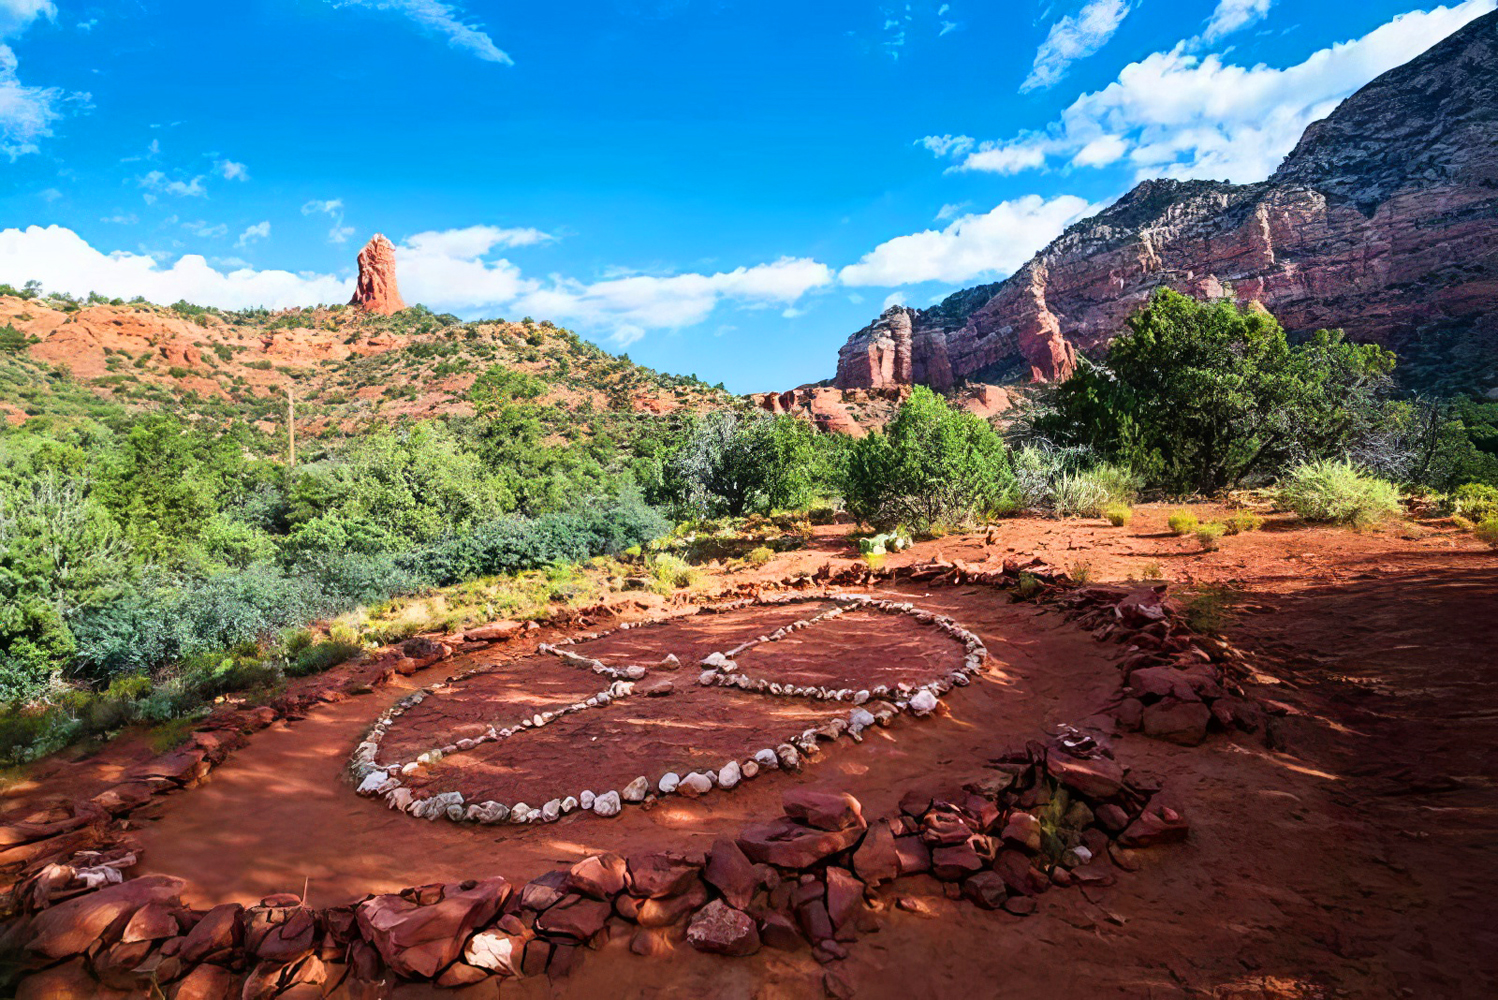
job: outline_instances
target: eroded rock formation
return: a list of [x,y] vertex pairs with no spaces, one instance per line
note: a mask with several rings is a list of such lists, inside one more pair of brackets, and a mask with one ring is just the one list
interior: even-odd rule
[[355,292],[349,304],[368,311],[384,315],[391,315],[406,308],[398,289],[395,270],[395,246],[381,234],[376,234],[358,255],[359,272]]
[[914,382],[945,390],[963,380],[1062,379],[1072,370],[1078,353],[1101,354],[1129,315],[1156,287],[1265,305],[1294,333],[1341,327],[1354,339],[1381,343],[1399,353],[1401,375],[1408,384],[1483,390],[1498,384],[1498,11],[1475,20],[1416,59],[1377,78],[1309,128],[1276,172],[1264,182],[1246,185],[1207,181],[1147,180],[1100,214],[1076,224],[1003,282],[967,289],[924,311],[895,306],[841,348],[835,385],[848,388],[882,388]]

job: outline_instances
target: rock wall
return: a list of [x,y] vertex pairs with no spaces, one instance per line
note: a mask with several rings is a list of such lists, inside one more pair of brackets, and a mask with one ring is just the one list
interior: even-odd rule
[[960,381],[1025,376],[1042,382],[1066,377],[1079,353],[1101,354],[1133,310],[1157,287],[1265,305],[1294,333],[1341,327],[1354,339],[1381,343],[1400,354],[1402,376],[1409,384],[1483,390],[1498,384],[1498,11],[1474,21],[1418,58],[1374,80],[1307,131],[1274,175],[1257,185],[1147,180],[1100,214],[1076,224],[1002,283],[962,291],[930,310],[890,309],[841,348],[835,386],[867,388],[919,383],[946,390]]

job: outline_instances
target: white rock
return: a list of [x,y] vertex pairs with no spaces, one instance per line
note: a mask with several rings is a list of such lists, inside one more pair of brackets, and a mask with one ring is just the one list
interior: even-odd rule
[[730,789],[737,785],[742,778],[742,770],[737,761],[731,761],[718,772],[718,785],[725,789]]
[[789,744],[782,744],[774,751],[780,766],[787,770],[800,771],[800,758],[796,748]]
[[569,795],[561,800],[561,810],[562,814],[569,814],[578,808],[579,804],[579,800],[575,797]]
[[412,800],[412,793],[409,788],[399,787],[386,794],[387,808],[403,811],[408,810]]
[[703,671],[699,676],[699,684],[703,686],[710,686],[717,682],[719,675],[716,671]]
[[859,731],[875,724],[875,716],[864,708],[856,708],[848,715],[848,723],[849,731]]
[[643,801],[649,792],[650,788],[649,780],[644,776],[640,776],[628,783],[620,792],[621,797],[625,802],[637,803]]
[[590,790],[584,790],[578,797],[578,801],[580,808],[587,810],[591,810],[595,800],[595,794]]
[[681,782],[681,776],[674,772],[667,772],[660,780],[657,787],[661,794],[669,794],[676,791]]
[[373,771],[367,775],[359,785],[357,789],[357,794],[368,796],[379,794],[382,786],[392,780],[384,771]]
[[513,805],[510,814],[511,821],[515,823],[527,823],[530,813],[534,810],[524,802]]
[[741,773],[744,780],[750,780],[756,777],[760,770],[760,766],[755,760],[749,760],[744,763],[741,768]]
[[677,790],[678,793],[689,798],[694,798],[707,793],[712,790],[713,785],[711,779],[707,776],[698,772],[693,772],[682,778]]
[[775,750],[767,748],[756,752],[753,758],[760,766],[765,768],[774,769],[778,767],[778,759]]
[[928,715],[936,709],[938,702],[936,696],[926,689],[922,689],[911,698],[909,704],[910,710],[918,716]]
[[593,804],[592,809],[595,814],[602,817],[614,817],[622,810],[621,798],[618,792],[611,790],[596,797]]
[[542,819],[547,822],[554,822],[561,816],[561,799],[557,798],[553,798],[544,804],[541,809]]
[[521,975],[521,954],[516,945],[524,938],[513,937],[498,931],[484,931],[473,936],[465,947],[464,958],[466,963],[475,967],[495,971],[507,976],[517,977]]

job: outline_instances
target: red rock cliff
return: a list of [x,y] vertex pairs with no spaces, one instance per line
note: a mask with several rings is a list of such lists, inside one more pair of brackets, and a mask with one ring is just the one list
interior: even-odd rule
[[1408,384],[1483,391],[1498,384],[1498,11],[1472,22],[1416,59],[1374,80],[1308,130],[1274,175],[1255,185],[1161,180],[1144,182],[1100,214],[1076,224],[1005,281],[960,292],[929,310],[891,309],[841,348],[835,386],[886,387],[913,381],[945,390],[961,380],[1058,379],[1070,374],[1078,353],[1101,354],[1129,314],[1157,287],[1264,304],[1293,332],[1342,327],[1353,339],[1380,342],[1400,354],[1400,375]]
[[368,311],[389,316],[406,308],[398,289],[395,271],[395,249],[393,244],[381,234],[376,234],[358,255],[359,272],[355,292],[350,304]]

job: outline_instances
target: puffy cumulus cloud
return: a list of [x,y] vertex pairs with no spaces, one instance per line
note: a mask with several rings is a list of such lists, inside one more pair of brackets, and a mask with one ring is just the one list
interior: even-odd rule
[[214,270],[201,255],[184,255],[168,266],[150,255],[121,252],[106,254],[97,250],[71,230],[57,226],[34,227],[0,230],[0,280],[17,285],[33,279],[41,281],[45,289],[79,295],[95,291],[108,296],[127,298],[140,295],[157,302],[187,301],[233,309],[255,307],[281,308],[323,302],[345,301],[352,293],[352,280],[317,274],[243,268],[227,271]]
[[1219,0],[1202,34],[1203,41],[1210,43],[1218,40],[1227,35],[1252,25],[1266,17],[1275,0]]
[[363,7],[396,12],[404,15],[427,31],[447,38],[451,47],[466,51],[482,60],[513,66],[513,60],[507,53],[498,48],[490,36],[480,27],[465,21],[463,13],[456,5],[438,0],[335,0],[334,7]]
[[420,254],[466,259],[480,257],[497,248],[521,247],[552,241],[554,237],[535,228],[505,228],[481,225],[459,229],[422,232],[408,238],[405,243],[408,248]]
[[243,248],[256,241],[269,238],[271,231],[271,223],[267,220],[246,228],[239,236],[236,241],[236,246]]
[[941,230],[931,230],[897,237],[879,245],[856,263],[843,268],[838,277],[845,284],[895,286],[934,280],[954,284],[985,276],[1008,275],[1036,251],[1062,232],[1066,226],[1096,209],[1084,199],[1067,194],[1046,200],[1038,195],[1029,195],[1001,203],[988,213],[963,216]]
[[948,135],[938,136],[927,136],[916,142],[920,145],[939,157],[962,155],[972,149],[976,141],[973,137],[962,135]]
[[615,331],[633,326],[642,329],[676,329],[700,323],[723,301],[749,307],[789,306],[810,291],[832,284],[834,272],[824,264],[807,258],[785,257],[773,262],[711,274],[688,273],[662,276],[640,275],[614,278],[588,283],[555,277],[550,285],[527,294],[519,303],[525,312]]
[[246,181],[250,180],[248,169],[245,164],[226,159],[222,159],[215,164],[215,168],[224,179]]
[[1233,65],[1218,53],[1199,56],[1188,51],[1187,41],[1129,65],[1105,89],[1080,96],[1046,129],[995,142],[985,142],[961,156],[957,169],[1006,173],[1046,166],[1058,159],[1082,168],[1127,161],[1139,177],[1213,178],[1244,182],[1260,180],[1272,172],[1310,123],[1329,114],[1341,100],[1383,72],[1407,62],[1464,25],[1498,6],[1498,0],[1468,0],[1458,5],[1402,14],[1359,38],[1316,51],[1300,63],[1284,68]]
[[1131,10],[1131,4],[1125,0],[1089,0],[1077,14],[1063,17],[1052,25],[1046,38],[1037,49],[1030,72],[1019,88],[1022,93],[1051,87],[1062,79],[1073,62],[1093,55],[1113,36]]
[[21,156],[39,151],[39,140],[53,136],[52,125],[66,114],[69,108],[86,108],[91,97],[86,93],[68,93],[59,88],[25,85],[18,77],[18,60],[13,50],[3,42],[21,34],[38,19],[55,20],[58,11],[52,0],[0,0],[0,151],[13,162]]

